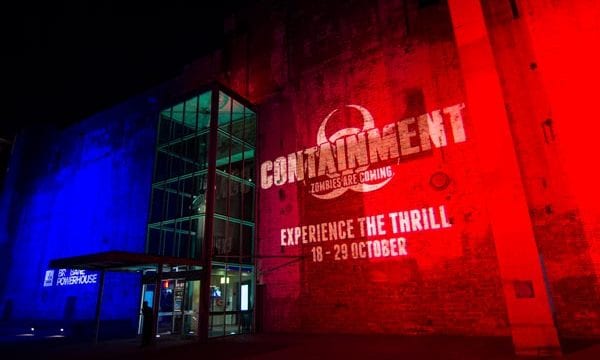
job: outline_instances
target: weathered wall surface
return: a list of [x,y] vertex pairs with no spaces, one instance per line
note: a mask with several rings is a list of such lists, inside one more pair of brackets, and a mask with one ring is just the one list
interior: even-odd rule
[[[59,273],[55,271],[51,286],[44,286],[45,274],[52,259],[112,250],[144,252],[144,248],[154,150],[156,117],[152,112],[152,105],[143,97],[94,116],[66,129],[31,130],[19,136],[7,178],[6,191],[3,197],[0,237],[3,253],[2,290],[3,320],[17,322],[30,321],[34,324],[53,323],[57,326],[68,328],[75,322],[94,320],[99,278],[75,285],[58,284]],[[109,274],[104,294],[102,318],[107,322],[103,328],[117,334],[136,334],[140,294],[139,285],[140,279],[138,275]],[[117,322],[118,326],[111,328],[109,322]],[[86,275],[99,274],[88,271]]]
[[[470,133],[469,107],[464,96],[462,77],[448,9],[443,3],[420,7],[416,2],[388,1],[358,1],[342,8],[333,3],[296,2],[288,8],[256,9],[271,12],[270,22],[252,23],[253,13],[234,20],[244,30],[232,36],[223,62],[227,67],[222,80],[260,105],[259,163],[265,166],[262,178],[273,176],[271,185],[263,186],[259,195],[258,255],[270,257],[258,261],[259,282],[266,284],[265,329],[273,331],[380,333],[431,333],[508,335],[508,324],[489,220],[482,198],[483,188],[478,176],[479,158],[474,144],[479,140]],[[372,191],[348,190],[337,196],[329,190],[316,191],[316,195],[330,194],[330,200],[314,197],[315,186],[327,186],[327,180],[343,173],[337,169],[323,170],[331,174],[309,178],[307,169],[303,180],[289,181],[289,155],[304,151],[302,159],[308,163],[310,149],[320,144],[319,133],[333,143],[343,130],[356,133],[366,128],[365,115],[358,109],[366,109],[373,119],[374,127],[383,132],[384,126],[398,131],[395,146],[398,155],[391,154],[386,160],[371,156],[373,149],[361,154],[371,170],[390,167],[392,175],[369,183],[387,183],[379,189]],[[301,243],[289,242],[288,231],[310,232],[309,225],[340,222],[354,226],[354,234],[328,241]],[[410,228],[410,232],[394,231],[394,213],[433,208],[434,218],[440,225],[440,205],[448,221],[441,229],[427,229],[421,218],[421,228]],[[428,126],[419,125],[419,117],[427,114],[443,124],[428,137]],[[406,240],[406,255],[382,249],[399,238]],[[451,108],[458,104],[465,135],[453,127]],[[381,225],[371,233],[362,217],[378,217]],[[325,156],[315,155],[315,173]],[[361,176],[360,171],[345,171]],[[361,220],[365,233],[361,234]]]
[[506,106],[514,139],[536,239],[547,277],[558,329],[562,336],[591,336],[600,334],[600,321],[598,287],[598,192],[588,160],[598,129],[597,122],[586,115],[588,100],[593,102],[594,84],[599,75],[595,65],[599,55],[595,47],[589,46],[600,36],[600,28],[595,20],[600,8],[595,1],[526,1],[514,2],[497,0],[482,2],[498,70],[501,75]]
[[[219,79],[260,106],[260,164],[317,146],[319,129],[329,112],[339,109],[324,126],[327,137],[344,128],[362,128],[361,114],[345,106],[352,103],[368,109],[378,127],[463,102],[465,142],[453,143],[453,133],[446,113],[444,128],[448,146],[423,151],[422,139],[412,138],[409,145],[421,146],[419,153],[392,160],[393,178],[380,190],[364,193],[348,191],[334,199],[322,200],[310,194],[311,179],[260,190],[258,254],[283,257],[259,260],[259,281],[266,284],[266,329],[282,331],[507,334],[509,328],[497,259],[480,166],[487,160],[475,150],[489,139],[476,137],[471,122],[485,123],[486,119],[469,117],[469,103],[464,94],[464,72],[457,51],[447,2],[387,1],[354,1],[342,8],[332,3],[292,2],[285,6],[267,2],[228,21],[230,36],[224,50],[201,66],[216,69]],[[532,227],[560,336],[593,336],[600,331],[598,308],[598,211],[595,206],[598,196],[587,158],[597,130],[583,106],[593,102],[593,81],[599,73],[591,70],[598,53],[589,46],[598,38],[598,26],[593,20],[599,6],[589,1],[498,1],[481,2],[504,101]],[[315,261],[314,244],[281,246],[281,229],[380,214],[388,216],[384,226],[391,226],[389,212],[444,205],[453,224],[449,229],[437,231],[417,231],[406,235],[408,256],[390,259],[357,259],[338,261],[331,258],[335,246],[355,242],[347,240],[320,244],[327,254],[322,261]],[[192,71],[199,83],[210,72]],[[442,190],[431,183],[450,180]],[[257,22],[258,14],[269,14],[266,21]],[[575,118],[586,129],[572,125]],[[512,224],[494,224],[509,229]],[[356,240],[372,240],[368,235]]]

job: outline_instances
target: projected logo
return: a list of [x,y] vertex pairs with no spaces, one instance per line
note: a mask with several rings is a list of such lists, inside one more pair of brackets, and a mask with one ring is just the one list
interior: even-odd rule
[[[393,177],[393,173],[390,166],[377,169],[373,171],[368,171],[370,164],[366,165],[326,174],[331,180],[322,181],[311,183],[311,188],[310,193],[315,197],[322,199],[333,199],[343,194],[349,190],[360,192],[368,192],[380,189],[388,183]],[[333,151],[337,155],[336,158],[341,159],[345,144],[342,140],[351,136],[357,137],[375,128],[374,119],[370,112],[362,106],[352,104],[345,107],[358,110],[362,116],[363,124],[362,129],[356,128],[344,128],[327,137],[325,129],[330,118],[340,110],[338,109],[331,111],[322,122],[318,130],[317,137],[317,143],[320,148],[330,146]],[[338,161],[336,169],[345,168],[348,164]],[[357,147],[358,144],[351,143],[351,146]],[[360,159],[357,159],[356,163],[360,163]],[[374,183],[367,183],[372,180]],[[356,154],[363,156],[365,154]]]
[[[389,183],[395,175],[392,166],[421,153],[429,152],[433,147],[438,148],[447,146],[446,128],[450,129],[455,143],[465,142],[466,138],[463,125],[462,113],[464,103],[458,104],[386,124],[380,129],[376,127],[372,114],[363,106],[352,104],[332,110],[321,122],[316,135],[317,145],[279,157],[272,161],[268,160],[261,164],[260,172],[262,189],[298,182],[307,187],[310,194],[319,199],[334,199],[349,191],[364,193],[379,190]],[[340,129],[328,136],[326,129],[331,118],[345,108],[359,112],[362,122],[362,127],[349,127]]]

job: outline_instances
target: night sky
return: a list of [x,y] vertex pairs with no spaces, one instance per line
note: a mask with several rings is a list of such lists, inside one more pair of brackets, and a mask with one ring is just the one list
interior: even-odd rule
[[3,113],[0,122],[0,138],[9,139],[22,127],[46,124],[63,126],[85,117],[179,74],[185,64],[219,46],[223,37],[223,16],[248,2],[243,0],[201,1],[112,1],[59,0],[49,1],[20,2],[16,4],[5,2],[0,5],[1,80]]

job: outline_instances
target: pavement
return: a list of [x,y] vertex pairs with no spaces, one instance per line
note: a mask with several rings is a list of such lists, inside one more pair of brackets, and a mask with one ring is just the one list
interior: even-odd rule
[[[39,359],[84,360],[107,359],[113,360],[158,359],[174,360],[179,359],[278,359],[290,360],[299,359],[305,360],[320,359],[376,359],[380,360],[393,359],[487,359],[491,360],[510,359],[524,359],[514,355],[510,338],[449,336],[422,336],[293,334],[257,334],[255,335],[240,335],[211,339],[206,343],[167,337],[158,339],[154,345],[147,347],[140,347],[140,339],[104,341],[97,344],[78,342],[70,342],[63,338],[46,339],[42,341],[21,341],[0,343],[0,353],[4,359],[16,357],[27,359]],[[564,342],[562,359],[600,359],[600,342],[570,340]]]

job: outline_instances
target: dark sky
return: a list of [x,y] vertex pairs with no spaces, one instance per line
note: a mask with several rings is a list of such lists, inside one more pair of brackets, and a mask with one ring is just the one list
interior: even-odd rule
[[43,123],[62,125],[75,121],[177,75],[185,64],[216,47],[222,40],[223,14],[229,13],[249,1],[237,0],[205,1],[146,1],[114,0],[102,1],[68,0],[42,1],[19,1],[16,5],[4,1],[0,6],[0,49],[2,98],[1,102],[0,137],[10,138],[20,127]]

